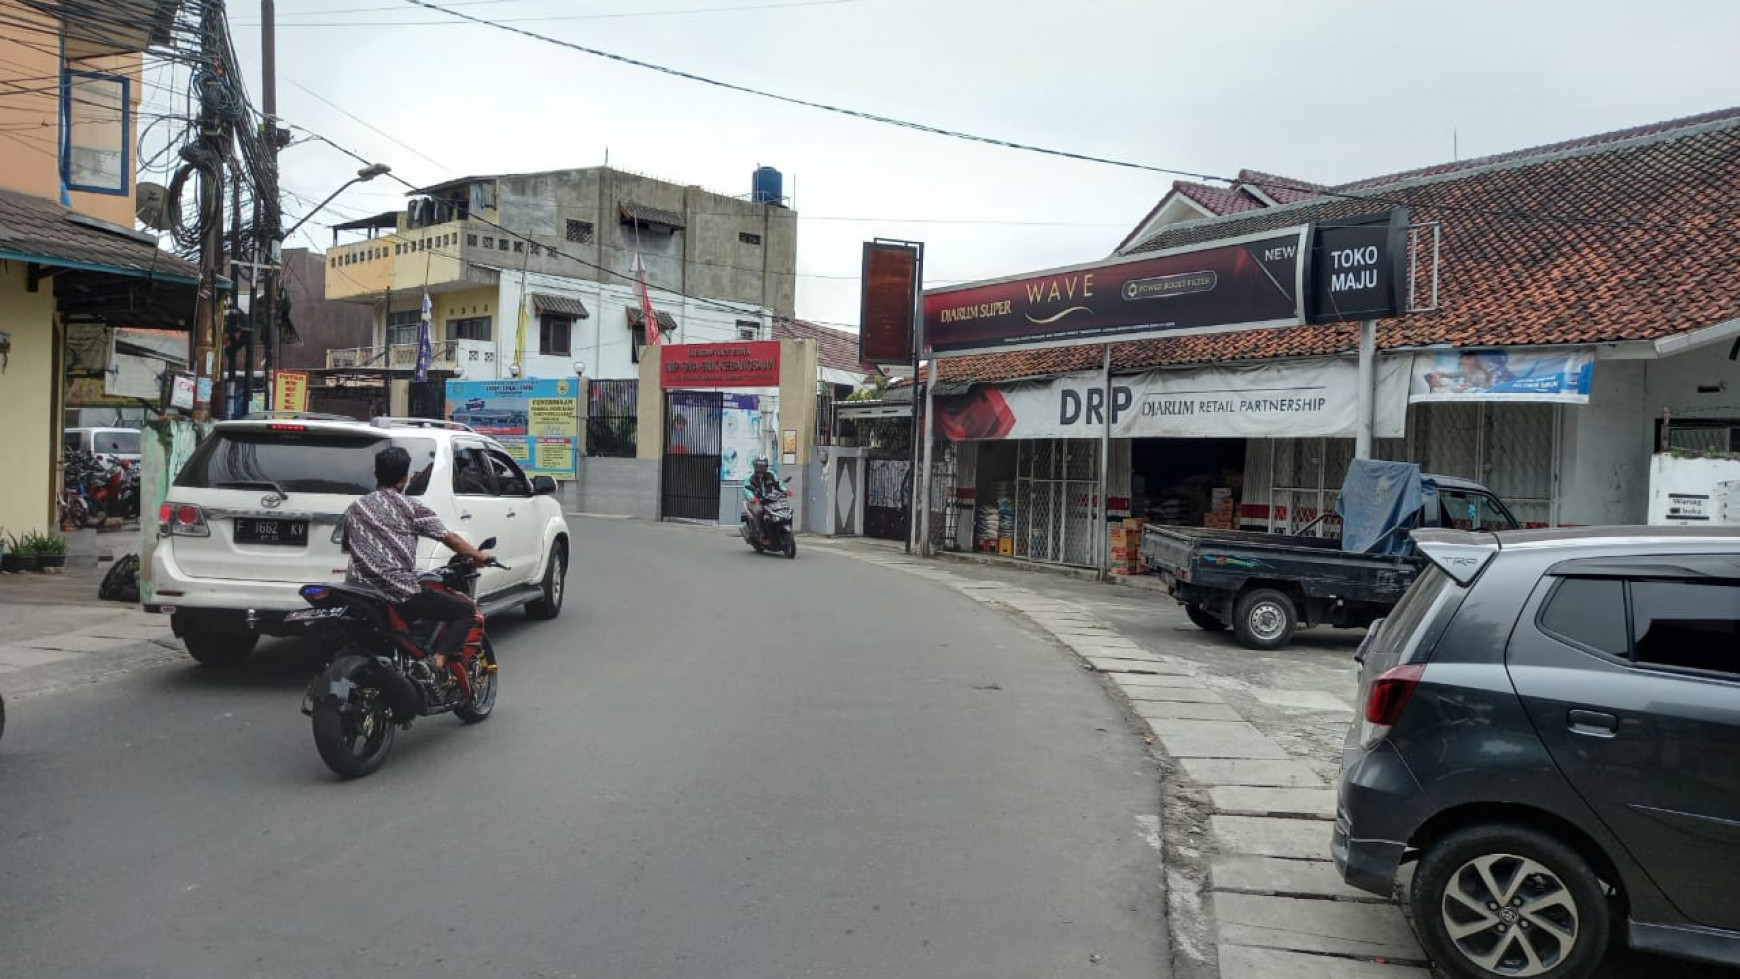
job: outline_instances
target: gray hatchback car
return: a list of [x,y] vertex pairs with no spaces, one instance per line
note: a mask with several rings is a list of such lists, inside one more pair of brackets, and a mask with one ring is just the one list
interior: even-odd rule
[[1422,531],[1413,536],[1431,563],[1387,619],[1373,626],[1360,650],[1362,716],[1356,719],[1345,744],[1332,853],[1345,881],[1376,894],[1393,894],[1403,862],[1416,861],[1407,897],[1416,929],[1432,959],[1451,976],[1578,979],[1598,966],[1618,928],[1633,949],[1740,966],[1740,528],[1609,528],[1489,533]]

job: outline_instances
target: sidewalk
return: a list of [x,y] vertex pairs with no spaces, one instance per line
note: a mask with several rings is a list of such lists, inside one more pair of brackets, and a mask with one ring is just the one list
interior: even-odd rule
[[900,546],[855,539],[814,539],[813,547],[949,583],[973,598],[1025,616],[1105,677],[1136,718],[1167,772],[1162,826],[1175,970],[1180,977],[1330,979],[1426,979],[1425,957],[1397,905],[1342,885],[1328,858],[1341,742],[1353,712],[1355,632],[1308,631],[1289,649],[1264,654],[1242,649],[1223,636],[1197,630],[1170,599],[1147,587],[1113,587],[1076,576],[1038,572],[964,556],[931,561],[905,555]]

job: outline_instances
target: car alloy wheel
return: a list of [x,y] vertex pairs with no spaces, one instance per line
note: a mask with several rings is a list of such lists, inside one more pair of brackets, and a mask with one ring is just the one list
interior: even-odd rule
[[1442,894],[1440,912],[1445,933],[1468,961],[1495,975],[1527,977],[1543,975],[1560,965],[1576,946],[1582,919],[1574,895],[1564,882],[1547,867],[1527,857],[1496,852],[1470,859],[1453,873]]

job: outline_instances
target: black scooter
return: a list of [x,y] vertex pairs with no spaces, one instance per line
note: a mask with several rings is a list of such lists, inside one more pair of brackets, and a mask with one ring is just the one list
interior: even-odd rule
[[[792,527],[793,515],[788,490],[782,489],[776,493],[770,492],[760,499],[760,519],[756,518],[747,502],[740,519],[740,532],[743,538],[757,553],[772,552],[781,553],[788,559],[795,558],[796,552],[795,534]],[[789,482],[789,477],[782,484]]]

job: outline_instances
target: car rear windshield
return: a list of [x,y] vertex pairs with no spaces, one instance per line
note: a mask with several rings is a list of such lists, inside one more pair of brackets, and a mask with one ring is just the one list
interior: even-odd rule
[[286,494],[307,493],[362,495],[375,489],[374,454],[391,444],[410,452],[412,480],[406,491],[409,495],[420,495],[427,489],[437,447],[433,439],[384,435],[374,437],[315,432],[249,431],[220,431],[203,443],[190,458],[175,480],[176,487],[211,489],[282,489]]
[[1420,636],[1433,624],[1444,605],[1458,596],[1463,590],[1450,576],[1433,564],[1428,564],[1385,620],[1368,653],[1368,658],[1379,665],[1380,671],[1402,663],[1413,662],[1421,656]]

